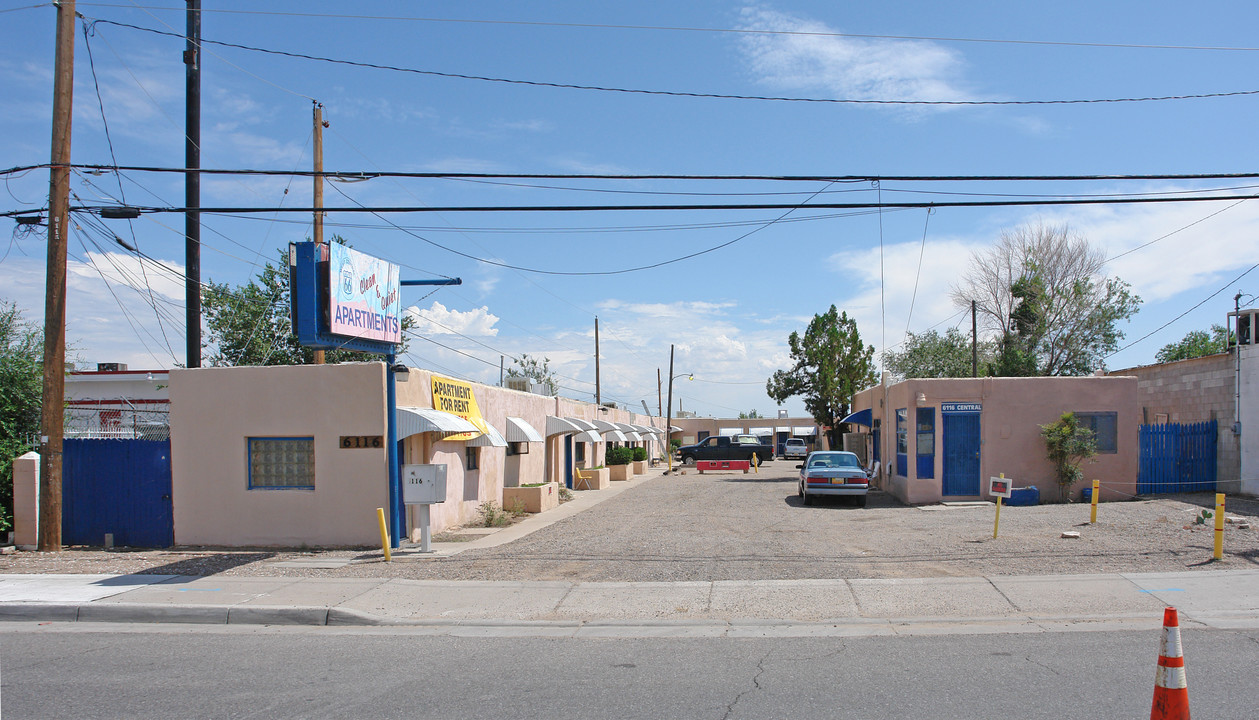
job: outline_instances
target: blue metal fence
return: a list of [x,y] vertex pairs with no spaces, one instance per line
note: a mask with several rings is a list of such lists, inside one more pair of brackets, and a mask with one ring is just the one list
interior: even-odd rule
[[1145,494],[1178,493],[1216,491],[1216,463],[1217,422],[1214,420],[1202,423],[1143,425],[1139,427],[1140,455],[1138,493]]

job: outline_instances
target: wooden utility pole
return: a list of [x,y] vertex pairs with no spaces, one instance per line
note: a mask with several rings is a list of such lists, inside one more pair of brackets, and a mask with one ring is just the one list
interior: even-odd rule
[[674,347],[671,343],[670,350],[670,358],[669,371],[670,379],[668,389],[668,399],[665,428],[665,450],[667,454],[669,471],[671,474],[672,468],[671,422],[673,381],[674,367]]
[[976,301],[972,300],[971,304],[972,320],[972,378],[977,377],[977,318]]
[[75,0],[63,0],[57,6],[48,232],[47,247],[40,462],[38,549],[45,552],[62,550],[62,462],[64,415],[66,260],[69,222],[69,181],[70,175],[75,13]]
[[[323,165],[323,153],[322,130],[324,126],[321,110],[322,106],[315,101],[313,108],[313,157],[314,161],[313,192],[313,240],[317,245],[324,243],[324,212],[322,212],[324,192]],[[314,365],[325,364],[325,351],[317,348],[314,352]]]
[[596,405],[601,405],[600,370],[599,343],[599,326],[598,319],[596,316],[594,333],[595,343],[596,387],[595,395]]
[[185,244],[186,352],[186,368],[199,368],[201,364],[200,204],[200,115],[201,93],[200,71],[201,43],[201,0],[187,0],[186,23],[186,49],[183,57],[186,67],[185,209]]
[[660,369],[658,367],[657,371],[658,387],[658,415],[663,415],[663,409],[662,386]]

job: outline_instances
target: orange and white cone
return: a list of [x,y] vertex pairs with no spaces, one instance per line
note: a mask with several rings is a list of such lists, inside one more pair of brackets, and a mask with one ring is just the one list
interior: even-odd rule
[[1151,720],[1190,720],[1187,686],[1177,610],[1173,606],[1165,609],[1164,624],[1160,646],[1151,714]]

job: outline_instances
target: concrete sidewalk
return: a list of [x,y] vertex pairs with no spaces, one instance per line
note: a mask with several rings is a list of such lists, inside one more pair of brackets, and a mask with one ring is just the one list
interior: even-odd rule
[[675,583],[563,582],[470,582],[363,579],[142,575],[0,575],[0,619],[14,621],[400,626],[453,635],[582,636],[587,637],[877,635],[944,633],[1035,632],[1161,627],[1163,607],[1178,607],[1182,626],[1236,629],[1259,628],[1259,570],[1164,573],[904,579],[679,582]]

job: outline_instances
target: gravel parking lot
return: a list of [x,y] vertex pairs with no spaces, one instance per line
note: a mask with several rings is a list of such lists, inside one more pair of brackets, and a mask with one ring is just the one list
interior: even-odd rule
[[[1212,562],[1213,526],[1193,524],[1193,518],[1215,502],[1211,494],[1182,495],[1100,505],[1098,525],[1090,525],[1088,504],[1002,508],[999,538],[993,539],[994,507],[904,506],[883,493],[872,493],[867,509],[853,507],[835,499],[807,508],[796,497],[794,463],[775,461],[756,474],[688,474],[653,478],[581,513],[555,523],[514,542],[440,558],[414,556],[385,565],[378,550],[297,551],[189,549],[137,551],[76,548],[57,553],[20,552],[0,557],[0,573],[148,573],[344,577],[386,577],[457,580],[701,581],[833,578],[874,578],[1172,571],[1259,568],[1259,501],[1230,497],[1227,514],[1253,523],[1250,529],[1227,525],[1224,561]],[[1062,531],[1079,531],[1080,539],[1062,539]],[[295,560],[303,565],[278,567],[275,562]]]

